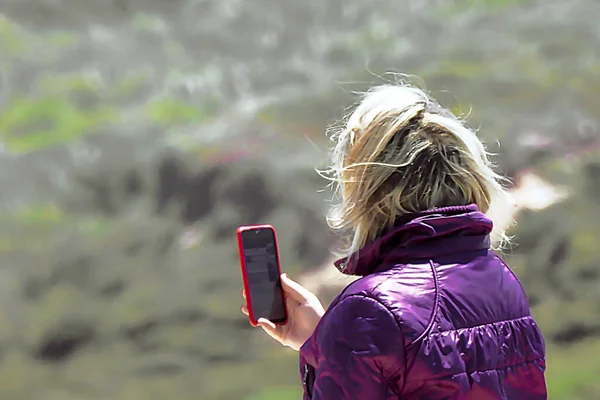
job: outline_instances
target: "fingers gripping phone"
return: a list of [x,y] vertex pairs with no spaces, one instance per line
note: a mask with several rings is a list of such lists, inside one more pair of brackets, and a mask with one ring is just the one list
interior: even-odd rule
[[278,325],[286,324],[288,316],[280,277],[281,271],[275,228],[270,225],[252,225],[250,226],[242,226],[237,229],[237,235],[243,284],[245,291],[250,324],[257,327],[259,318],[265,318]]

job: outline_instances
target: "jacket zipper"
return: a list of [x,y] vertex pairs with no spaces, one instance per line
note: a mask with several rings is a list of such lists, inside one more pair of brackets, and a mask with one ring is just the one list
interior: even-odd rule
[[312,399],[312,394],[314,382],[314,368],[308,364],[305,364],[304,368],[303,385],[305,393],[308,399]]

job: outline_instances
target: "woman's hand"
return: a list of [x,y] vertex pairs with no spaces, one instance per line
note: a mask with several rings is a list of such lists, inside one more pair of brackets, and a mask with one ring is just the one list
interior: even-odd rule
[[[296,282],[290,279],[286,273],[281,276],[282,288],[286,295],[286,303],[288,314],[288,322],[284,325],[276,325],[267,319],[261,318],[257,321],[266,333],[285,346],[298,350],[312,334],[321,317],[324,313],[324,309],[317,297],[309,291]],[[246,305],[242,305],[242,311],[245,315],[249,315]],[[244,290],[242,294],[245,299],[246,297]]]

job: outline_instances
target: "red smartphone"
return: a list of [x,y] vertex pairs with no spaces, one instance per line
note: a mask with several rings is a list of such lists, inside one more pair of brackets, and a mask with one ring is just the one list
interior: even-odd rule
[[285,302],[285,297],[280,279],[281,271],[276,232],[273,226],[269,225],[238,226],[237,233],[238,244],[243,284],[245,289],[249,320],[252,326],[258,326],[258,318],[265,318],[278,325],[283,325],[287,323],[288,315]]

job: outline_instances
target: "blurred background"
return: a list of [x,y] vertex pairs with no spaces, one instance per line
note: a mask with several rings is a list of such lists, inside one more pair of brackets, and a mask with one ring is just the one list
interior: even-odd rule
[[234,234],[237,224],[272,223],[278,230],[284,269],[327,300],[350,281],[333,270],[329,250],[336,242],[323,221],[330,194],[312,168],[324,166],[329,145],[324,132],[356,99],[352,93],[395,78],[388,71],[419,75],[433,95],[459,115],[466,116],[489,145],[501,170],[513,180],[518,224],[511,232],[516,244],[505,256],[523,281],[548,344],[548,381],[551,400],[600,399],[600,132],[598,128],[600,103],[600,3],[595,0],[418,0],[414,1],[354,0],[0,0],[0,398],[10,400],[137,399],[300,399],[297,356],[250,327],[240,311],[240,276]]

